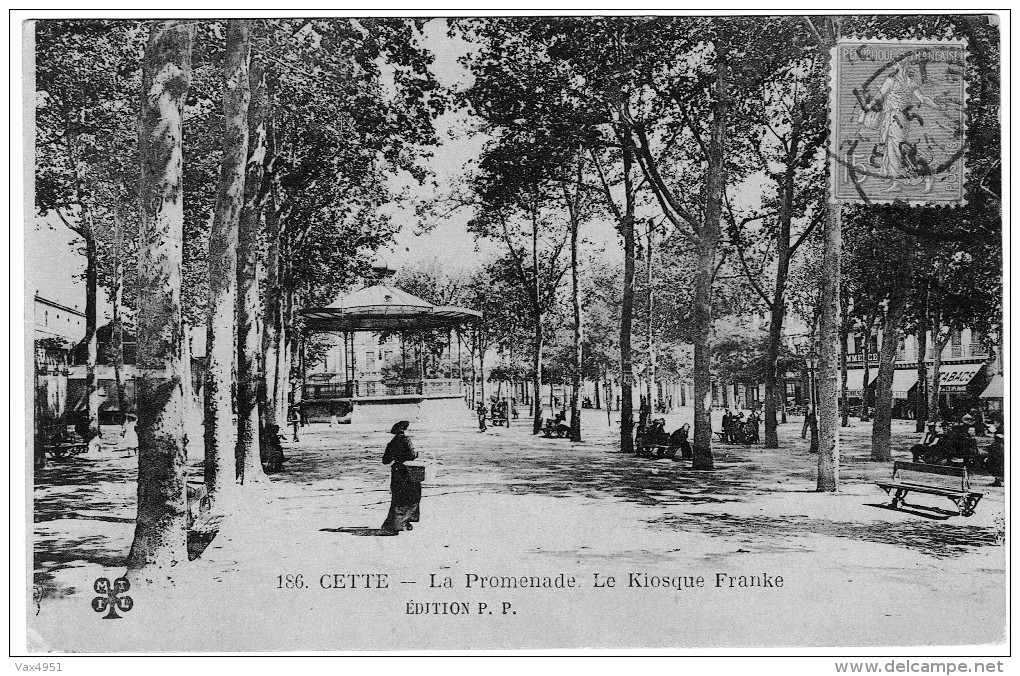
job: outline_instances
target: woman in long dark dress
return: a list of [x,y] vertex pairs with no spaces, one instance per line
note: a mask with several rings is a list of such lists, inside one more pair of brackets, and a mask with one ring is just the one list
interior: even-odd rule
[[381,529],[388,534],[396,535],[403,530],[413,530],[412,522],[419,521],[420,514],[421,484],[411,478],[409,470],[404,463],[418,458],[410,439],[404,433],[409,425],[409,421],[401,421],[394,425],[391,432],[394,436],[388,444],[382,460],[383,464],[392,464],[391,473],[391,503],[388,515]]

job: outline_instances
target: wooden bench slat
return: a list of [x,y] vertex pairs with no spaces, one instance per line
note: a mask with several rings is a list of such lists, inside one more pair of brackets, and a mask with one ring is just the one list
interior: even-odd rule
[[961,477],[966,476],[967,472],[966,468],[948,465],[935,465],[902,461],[894,461],[894,473],[901,471],[913,471],[928,474],[942,475],[956,477]]
[[949,497],[965,497],[972,493],[942,489],[934,487],[912,484],[877,482],[880,487],[885,488],[903,489],[912,492],[918,492]]
[[961,514],[965,516],[972,515],[983,494],[971,491],[967,469],[963,467],[894,461],[892,481],[878,481],[874,483],[893,497],[892,504],[893,509],[903,505],[906,495],[913,492],[947,497],[957,504]]

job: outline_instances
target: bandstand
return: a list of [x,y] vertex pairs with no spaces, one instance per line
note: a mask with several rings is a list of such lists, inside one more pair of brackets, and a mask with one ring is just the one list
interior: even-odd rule
[[[332,372],[302,376],[302,410],[309,420],[324,420],[333,415],[353,409],[358,417],[366,408],[404,404],[424,404],[442,408],[444,404],[464,405],[463,366],[450,370],[450,377],[431,377],[427,365],[422,335],[426,332],[446,331],[446,354],[453,354],[453,337],[457,329],[467,328],[482,316],[480,312],[466,308],[434,305],[383,281],[394,273],[384,266],[376,266],[374,281],[355,291],[341,295],[328,306],[303,309],[305,336],[325,332],[342,338],[341,357]],[[399,339],[400,359],[405,361],[399,379],[384,379],[375,367],[377,357],[373,354],[372,365],[358,364],[357,334],[375,334]],[[415,353],[410,365],[405,362],[409,343]],[[462,364],[458,336],[456,357],[458,365]],[[363,342],[363,346],[380,344],[376,341]]]

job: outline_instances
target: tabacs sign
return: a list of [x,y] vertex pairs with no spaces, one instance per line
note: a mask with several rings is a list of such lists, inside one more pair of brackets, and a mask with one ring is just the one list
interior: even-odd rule
[[912,205],[960,205],[964,203],[966,128],[966,43],[961,41],[844,39],[838,42],[832,54],[830,121],[830,183],[833,202],[887,203],[899,200]]

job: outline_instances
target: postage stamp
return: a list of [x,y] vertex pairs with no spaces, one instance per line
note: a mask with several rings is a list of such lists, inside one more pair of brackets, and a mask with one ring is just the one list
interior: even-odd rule
[[831,182],[835,202],[887,203],[899,200],[914,205],[959,205],[965,202],[966,142],[966,45],[963,41],[919,40],[842,39],[832,52],[831,127]]

